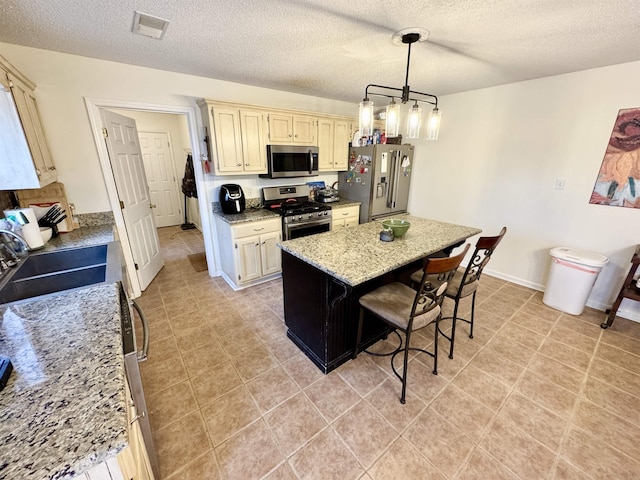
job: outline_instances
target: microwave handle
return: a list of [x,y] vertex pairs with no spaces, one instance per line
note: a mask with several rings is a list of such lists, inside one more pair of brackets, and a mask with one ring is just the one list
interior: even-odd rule
[[311,174],[313,173],[313,151],[310,149],[309,148],[308,154],[308,158],[309,166],[308,173]]
[[148,355],[149,347],[149,327],[148,322],[140,306],[133,299],[131,302],[134,308],[137,312],[140,317],[142,325],[143,331],[143,346],[142,350],[138,355],[138,362],[142,362],[146,360]]

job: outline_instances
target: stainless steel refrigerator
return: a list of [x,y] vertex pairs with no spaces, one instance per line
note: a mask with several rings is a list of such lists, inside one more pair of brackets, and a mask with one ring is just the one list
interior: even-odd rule
[[365,223],[378,218],[387,217],[406,212],[407,208],[414,147],[410,145],[377,144],[360,147],[349,147],[349,166],[347,172],[339,172],[339,197],[361,202],[360,215],[360,223]]

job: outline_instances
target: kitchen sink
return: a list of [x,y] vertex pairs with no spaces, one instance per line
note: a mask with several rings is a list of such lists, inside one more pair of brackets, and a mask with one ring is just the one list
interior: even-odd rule
[[102,284],[114,283],[121,280],[121,266],[118,242],[111,242],[107,244],[58,250],[44,253],[32,254],[22,261],[15,270],[5,272],[6,279],[0,278],[0,305],[29,299],[40,296]]

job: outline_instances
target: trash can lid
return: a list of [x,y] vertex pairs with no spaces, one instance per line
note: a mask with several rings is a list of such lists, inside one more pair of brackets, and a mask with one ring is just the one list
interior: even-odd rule
[[566,247],[558,247],[551,249],[550,254],[553,257],[562,259],[571,262],[594,267],[601,267],[607,264],[609,260],[606,256],[597,253]]

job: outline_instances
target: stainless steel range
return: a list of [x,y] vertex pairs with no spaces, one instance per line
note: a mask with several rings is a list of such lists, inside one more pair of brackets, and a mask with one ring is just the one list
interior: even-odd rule
[[310,187],[306,185],[296,185],[292,186],[270,187],[263,188],[264,208],[279,213],[282,217],[284,241],[317,233],[327,232],[331,230],[332,217],[331,206],[326,204],[309,200]]

